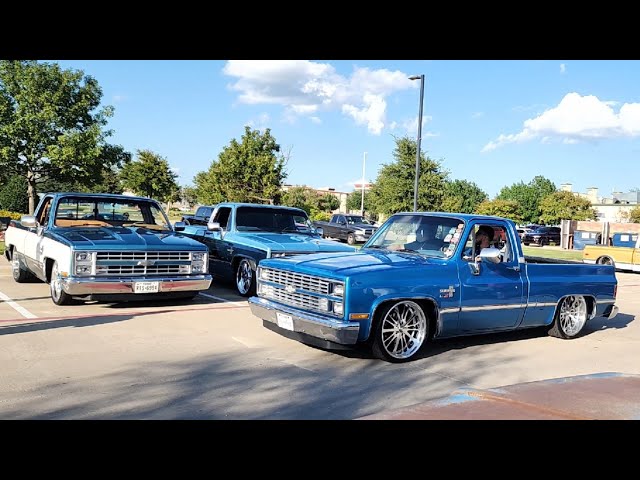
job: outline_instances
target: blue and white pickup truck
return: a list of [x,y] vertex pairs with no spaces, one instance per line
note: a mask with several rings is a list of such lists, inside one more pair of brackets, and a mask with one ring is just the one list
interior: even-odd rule
[[46,194],[41,200],[33,216],[23,216],[20,222],[12,221],[5,234],[5,256],[11,262],[14,281],[23,282],[34,276],[49,284],[52,301],[59,305],[71,303],[74,297],[89,299],[116,301],[149,298],[193,298],[198,292],[209,288],[212,278],[208,271],[208,252],[202,244],[175,232],[185,227],[180,223],[172,227],[159,204],[148,198],[103,194],[71,193]]
[[219,203],[214,209],[206,227],[196,225],[186,226],[183,233],[207,245],[209,252],[210,270],[212,274],[222,279],[234,281],[237,290],[240,295],[247,297],[255,294],[255,274],[258,263],[263,259],[321,252],[355,252],[355,248],[322,238],[309,219],[305,211],[297,208],[247,203]]
[[535,327],[547,327],[550,335],[562,338],[575,338],[590,318],[598,316],[613,318],[618,310],[616,306],[617,281],[613,266],[576,263],[552,263],[548,260],[525,259],[514,222],[503,218],[449,213],[399,213],[390,217],[357,253],[333,255],[316,254],[291,258],[262,260],[257,273],[257,295],[249,299],[252,312],[263,320],[264,326],[291,338],[325,348],[341,348],[368,343],[376,357],[392,362],[402,362],[415,358],[421,348],[432,339],[512,330]]

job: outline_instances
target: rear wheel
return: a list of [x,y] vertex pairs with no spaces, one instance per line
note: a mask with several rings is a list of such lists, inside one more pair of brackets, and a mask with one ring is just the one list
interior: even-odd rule
[[394,363],[410,361],[420,349],[428,335],[428,323],[425,313],[419,305],[412,301],[401,301],[395,303],[391,303],[383,307],[377,315],[377,322],[373,338],[372,351],[376,357]]
[[596,262],[597,264],[606,265],[614,265],[614,264],[613,260],[609,257],[600,257]]
[[575,338],[582,330],[588,318],[588,306],[584,296],[569,296],[562,299],[558,308],[554,322],[548,332],[550,336],[567,339]]
[[58,268],[57,262],[54,262],[51,273],[50,282],[49,281],[50,288],[50,292],[52,300],[56,305],[68,305],[72,303],[72,297],[65,292],[62,287],[62,283]]
[[22,266],[22,262],[18,259],[14,248],[12,248],[11,257],[11,261],[12,275],[14,280],[18,283],[24,283],[32,278],[31,274]]
[[239,294],[244,297],[249,297],[255,295],[256,286],[255,285],[255,273],[251,265],[250,261],[246,259],[242,259],[238,264],[236,271],[236,287]]

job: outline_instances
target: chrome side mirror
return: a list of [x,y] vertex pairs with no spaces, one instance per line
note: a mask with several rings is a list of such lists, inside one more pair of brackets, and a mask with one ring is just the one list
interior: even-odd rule
[[489,248],[485,248],[481,250],[480,255],[479,255],[482,260],[497,264],[497,263],[501,263],[502,259],[502,253],[498,248],[490,247]]
[[181,222],[176,222],[174,225],[174,231],[181,231],[185,230],[186,225],[185,222],[183,222],[179,221]]
[[24,227],[29,228],[34,228],[38,226],[39,225],[37,221],[35,216],[31,215],[25,215],[21,217],[21,223]]
[[207,230],[210,231],[220,231],[222,230],[219,223],[210,221],[210,222],[207,223]]

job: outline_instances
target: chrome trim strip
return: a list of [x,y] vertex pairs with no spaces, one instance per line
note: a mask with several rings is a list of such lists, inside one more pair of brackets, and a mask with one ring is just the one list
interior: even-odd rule
[[452,308],[447,308],[441,309],[439,310],[440,314],[457,313],[461,312],[460,311],[460,307],[454,307]]
[[138,282],[160,282],[159,293],[165,292],[188,291],[198,291],[208,289],[212,280],[212,276],[208,274],[204,275],[198,275],[175,277],[112,278],[106,277],[95,277],[83,278],[73,277],[61,278],[62,287],[65,292],[70,295],[115,294],[130,294],[135,295],[133,291],[133,283]]
[[255,297],[251,297],[248,301],[252,314],[264,320],[277,325],[277,312],[283,313],[291,316],[293,321],[294,332],[306,334],[321,339],[345,345],[352,345],[357,343],[360,326],[359,322],[338,321],[337,319],[329,318],[304,312],[272,302],[263,298]]
[[557,302],[544,302],[542,303],[536,303],[532,305],[528,305],[528,306],[532,306],[533,308],[550,307],[555,307],[557,304]]
[[614,299],[608,299],[606,300],[597,300],[597,304],[612,304],[616,302],[616,300]]
[[464,312],[483,311],[492,310],[515,309],[522,309],[524,305],[520,304],[511,304],[507,305],[491,305],[472,307],[462,307],[461,311]]

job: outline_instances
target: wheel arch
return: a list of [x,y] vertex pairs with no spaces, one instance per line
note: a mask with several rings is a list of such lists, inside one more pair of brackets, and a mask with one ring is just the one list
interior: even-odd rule
[[257,270],[257,266],[259,262],[257,261],[252,257],[248,255],[244,254],[239,254],[234,256],[234,257],[231,264],[232,266],[232,270],[234,273],[236,269],[241,260],[245,259],[249,261],[251,268],[255,271]]
[[377,318],[380,308],[390,304],[408,300],[416,302],[422,309],[427,319],[428,325],[428,339],[433,338],[437,333],[441,331],[439,309],[437,302],[434,298],[426,295],[420,296],[405,296],[387,297],[381,298],[376,301],[372,307],[370,318],[371,318],[367,337],[367,341],[372,339],[371,335],[380,319]]
[[597,304],[594,296],[590,294],[571,293],[561,296],[556,303],[553,314],[549,323],[549,324],[553,324],[555,320],[559,310],[561,304],[565,298],[572,296],[580,296],[584,297],[587,304],[588,313],[587,320],[594,318],[596,311]]

